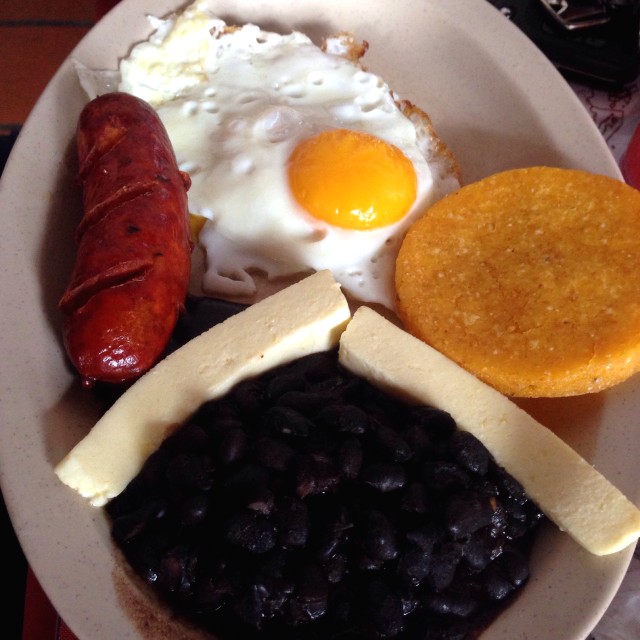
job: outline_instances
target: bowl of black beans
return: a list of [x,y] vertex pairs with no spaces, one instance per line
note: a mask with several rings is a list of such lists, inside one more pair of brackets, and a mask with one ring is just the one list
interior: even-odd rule
[[[241,383],[222,399],[205,404],[150,457],[138,476],[106,507],[113,539],[136,574],[179,616],[223,640],[272,638],[318,640],[389,638],[431,640],[474,639],[517,597],[529,578],[529,549],[544,515],[474,436],[458,428],[449,414],[435,407],[411,406],[384,393],[340,365],[334,350],[303,358]],[[242,307],[192,297],[176,334],[174,347]]]

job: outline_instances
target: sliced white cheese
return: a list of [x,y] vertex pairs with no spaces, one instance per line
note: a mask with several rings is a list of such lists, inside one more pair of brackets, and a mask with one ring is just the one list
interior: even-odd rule
[[55,471],[61,481],[77,491],[95,506],[101,506],[120,493],[137,474],[148,457],[175,428],[181,424],[205,402],[223,396],[238,382],[305,355],[335,347],[350,317],[349,305],[330,272],[325,269],[257,303],[192,340],[160,362],[130,387],[56,467]]
[[640,537],[640,510],[586,461],[552,432],[538,422],[507,398],[423,342],[410,335],[370,309],[362,306],[355,314],[340,341],[339,359],[344,366],[390,392],[412,402],[435,406],[449,412],[460,428],[471,432],[486,446],[498,463],[520,482],[528,494],[554,523],[590,552],[601,555],[617,552]]

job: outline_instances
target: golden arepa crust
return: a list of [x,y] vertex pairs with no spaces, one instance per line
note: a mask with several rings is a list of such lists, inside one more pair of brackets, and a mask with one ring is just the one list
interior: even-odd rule
[[504,171],[464,187],[438,201],[407,232],[396,263],[397,311],[406,329],[506,395],[523,397],[566,396],[596,392],[621,382],[640,370],[640,192],[618,180],[582,171],[545,167]]

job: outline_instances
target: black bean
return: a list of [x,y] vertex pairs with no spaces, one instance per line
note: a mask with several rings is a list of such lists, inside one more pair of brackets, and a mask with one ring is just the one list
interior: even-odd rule
[[285,548],[289,548],[304,547],[307,542],[309,530],[309,518],[307,506],[303,501],[295,497],[285,496],[278,502],[276,513],[276,520],[279,543]]
[[201,452],[209,445],[209,436],[203,427],[195,423],[191,423],[173,433],[167,440],[166,448],[178,452]]
[[230,393],[230,399],[237,408],[241,416],[251,417],[260,415],[264,406],[263,389],[262,385],[257,380],[248,380],[238,384]]
[[362,552],[354,558],[355,560],[357,568],[365,572],[371,572],[371,573],[380,571],[383,569],[385,562],[383,559],[374,557],[368,555]]
[[370,418],[363,410],[356,406],[348,404],[333,404],[326,407],[319,412],[316,418],[318,425],[323,428],[334,430],[339,432],[355,434],[362,434],[370,428]]
[[251,565],[256,567],[256,575],[264,581],[267,578],[273,581],[283,581],[281,588],[289,594],[293,589],[293,585],[285,586],[286,578],[285,574],[287,570],[287,552],[281,548],[275,547],[274,549],[258,557],[251,557]]
[[182,523],[188,526],[196,526],[204,522],[208,515],[210,510],[210,499],[208,493],[201,493],[186,498],[184,504],[183,502],[181,519]]
[[528,580],[529,574],[527,559],[520,551],[513,547],[507,547],[499,557],[497,561],[497,565],[508,579],[514,587],[520,587]]
[[296,492],[299,497],[303,498],[309,495],[319,495],[333,490],[338,486],[340,478],[339,471],[334,461],[326,455],[321,453],[317,453],[312,455],[298,457],[296,461]]
[[273,492],[267,487],[263,487],[259,486],[254,489],[253,493],[249,494],[246,504],[246,508],[264,515],[268,515],[273,511],[275,498]]
[[524,523],[527,521],[527,512],[524,504],[520,504],[515,502],[507,501],[505,504],[507,515],[510,521],[518,521]]
[[384,580],[376,579],[366,584],[367,613],[377,636],[383,638],[392,638],[397,636],[404,630],[404,617],[402,601],[398,593],[393,590]]
[[213,483],[214,467],[212,460],[206,454],[186,453],[179,453],[172,459],[167,468],[167,478],[172,485],[179,488],[190,489],[197,489],[202,491],[206,491],[210,489]]
[[493,509],[489,500],[473,492],[464,492],[452,496],[445,508],[445,512],[444,516],[446,525],[452,537],[457,540],[468,537],[479,529],[491,524],[493,515]]
[[497,601],[503,600],[509,596],[514,590],[514,586],[506,576],[495,566],[489,565],[483,575],[483,579],[484,591],[490,600]]
[[503,503],[494,499],[492,505],[494,510],[492,518],[492,529],[496,535],[504,535],[508,527],[509,519],[507,512]]
[[440,591],[449,586],[452,582],[460,560],[462,556],[462,546],[458,544],[449,542],[444,542],[433,554],[431,568],[429,575],[429,582],[436,591]]
[[330,512],[326,518],[318,518],[315,525],[315,531],[313,546],[315,557],[319,560],[324,562],[334,556],[345,542],[349,533],[353,526],[352,518],[344,506],[340,506],[335,509],[329,508]]
[[195,569],[196,559],[185,545],[178,545],[165,552],[161,558],[157,571],[157,578],[155,583],[161,590],[171,592],[188,592],[195,579]]
[[531,528],[532,528],[544,518],[544,514],[538,506],[530,499],[526,502],[526,506],[528,514],[528,518]]
[[507,501],[504,504],[507,523],[505,529],[506,536],[512,539],[517,539],[524,536],[539,520],[541,515],[537,507],[528,501],[523,504],[519,504],[512,501]]
[[198,615],[209,615],[218,610],[228,601],[234,590],[232,584],[228,580],[220,578],[214,579],[209,577],[206,579],[201,579],[196,582],[195,609]]
[[405,536],[408,541],[416,545],[423,550],[430,553],[434,548],[437,543],[441,541],[444,536],[433,524],[426,524],[421,527],[412,529],[406,532]]
[[359,381],[354,379],[351,375],[340,372],[335,375],[318,380],[315,384],[316,389],[321,393],[330,393],[339,401],[345,401],[354,396],[358,397],[358,392],[361,386]]
[[344,479],[353,480],[357,478],[362,467],[363,457],[362,445],[358,439],[354,437],[349,437],[340,444],[337,455],[338,461],[339,471]]
[[173,527],[167,525],[168,521],[158,521],[157,526],[149,527],[139,539],[134,539],[133,543],[122,547],[123,552],[141,574],[145,580],[152,584],[157,580],[157,572],[162,555],[169,549],[177,544],[179,540]]
[[[331,585],[328,596],[327,609],[324,620],[327,629],[339,629],[344,630],[344,640],[353,640],[346,630],[355,626],[353,621],[355,616],[354,595],[349,585],[342,583]],[[317,639],[322,640],[322,635]],[[339,639],[343,640],[341,634]],[[328,634],[324,637],[330,637]]]
[[424,484],[417,482],[412,482],[405,487],[403,491],[400,504],[400,508],[404,511],[420,514],[424,514],[428,512],[429,502],[428,493]]
[[247,437],[244,429],[237,427],[232,427],[222,437],[217,449],[216,462],[221,465],[231,464],[240,461],[245,454],[247,447]]
[[395,528],[387,516],[379,510],[373,509],[366,514],[361,522],[357,523],[358,531],[358,536],[362,548],[366,556],[374,560],[386,561],[393,559],[398,555],[397,536]]
[[528,564],[523,554],[517,548],[509,547],[504,549],[503,553],[497,558],[497,560],[488,566],[484,573],[484,589],[489,598],[493,600],[504,600],[513,592],[528,581],[529,573]]
[[402,606],[403,615],[406,617],[413,613],[420,605],[419,601],[415,595],[413,590],[405,592],[400,592],[400,595]]
[[209,401],[201,405],[192,418],[190,422],[201,426],[210,437],[215,434],[215,426],[219,423],[223,423],[227,419],[238,419],[238,412],[232,403],[219,401]]
[[384,452],[385,458],[396,463],[402,463],[408,461],[413,455],[413,451],[407,442],[396,430],[376,421],[374,424],[375,437],[376,441]]
[[422,476],[428,488],[437,491],[456,489],[457,490],[466,489],[471,483],[469,476],[458,464],[452,462],[442,461],[426,461],[422,468]]
[[266,597],[263,603],[263,608],[264,616],[268,618],[272,618],[277,615],[281,615],[283,609],[288,602],[292,587],[291,588],[282,581],[278,580],[271,580],[267,578],[264,582],[259,583],[260,587],[264,590]]
[[270,379],[266,385],[265,392],[266,399],[273,402],[279,399],[284,393],[295,391],[304,391],[306,387],[305,379],[295,372],[293,373],[283,373]]
[[301,463],[296,473],[296,495],[301,498],[306,498],[307,496],[323,492],[317,489],[316,477],[313,470],[308,464]]
[[419,586],[429,573],[431,565],[431,552],[424,550],[417,545],[413,545],[405,549],[400,556],[397,565],[397,573],[400,580],[403,584],[414,586]]
[[282,618],[289,600],[290,596],[293,591],[293,583],[281,578],[274,578],[264,575],[260,575],[254,580],[262,595],[262,605],[263,617],[269,619],[276,617]]
[[336,584],[342,581],[346,573],[348,560],[347,556],[345,552],[336,552],[327,560],[323,564],[326,573],[327,581],[332,584]]
[[339,443],[335,433],[329,432],[325,429],[314,428],[305,439],[299,441],[298,446],[301,453],[313,456],[318,455],[330,456],[334,461],[337,470],[337,459],[335,459],[334,452]]
[[512,500],[521,505],[527,502],[528,498],[521,484],[513,477],[501,468],[496,468],[495,475],[498,484],[499,490]]
[[417,407],[410,412],[409,419],[409,424],[418,426],[424,429],[430,436],[438,438],[447,438],[453,434],[456,430],[457,426],[451,415],[446,412],[436,408],[430,407]]
[[[483,493],[486,497],[491,498],[498,498],[500,494],[499,490],[495,482],[487,476],[481,482],[477,487],[479,491]],[[490,468],[492,465],[490,460],[490,462]]]
[[491,527],[485,527],[475,532],[465,544],[463,553],[466,563],[473,569],[477,571],[482,570],[502,552],[503,544],[503,538],[495,536]]
[[462,430],[458,430],[452,434],[449,443],[449,447],[456,462],[463,468],[470,472],[483,476],[487,473],[491,457],[485,446],[474,436],[470,433]]
[[247,583],[255,586],[260,596],[260,604],[263,618],[269,618],[278,615],[286,604],[289,596],[293,592],[294,584],[284,574],[286,567],[286,558],[278,549],[261,555],[256,561],[256,569],[254,574],[249,573],[247,577]]
[[166,512],[167,504],[164,499],[157,499],[144,504],[136,510],[122,515],[113,519],[112,530],[112,535],[117,542],[122,545],[128,543],[145,531],[150,522],[163,517]]
[[269,433],[273,435],[288,435],[305,438],[314,429],[314,425],[304,414],[292,407],[279,405],[271,407],[265,411],[262,417],[262,422]]
[[247,464],[234,471],[221,482],[221,490],[224,497],[232,504],[236,502],[244,504],[254,496],[256,487],[263,487],[267,486],[269,479],[269,472],[264,466],[256,464]]
[[452,591],[444,591],[446,592],[434,593],[428,598],[426,604],[430,610],[441,615],[451,615],[459,617],[467,617],[476,611],[478,607],[478,602],[474,596],[469,592],[463,593]]
[[295,453],[293,449],[286,443],[271,437],[263,437],[256,442],[254,446],[254,455],[257,461],[264,465],[268,469],[280,471],[286,471],[294,459]]
[[252,554],[260,554],[270,550],[275,546],[277,539],[276,529],[269,519],[262,515],[257,513],[248,511],[249,512],[239,512],[229,517],[223,526],[225,538],[229,543],[242,549]]
[[341,542],[341,538],[330,531],[325,530],[319,534],[314,545],[315,551],[315,557],[320,561],[325,562],[335,556],[340,548]]
[[291,598],[290,603],[290,613],[293,623],[297,625],[305,623],[316,619],[325,614],[327,608],[329,588],[328,583],[321,569],[315,565],[308,565],[302,568],[294,593]]
[[243,429],[244,427],[243,421],[236,416],[216,416],[208,422],[206,426],[209,437],[215,443],[219,443],[228,432],[234,429]]
[[292,362],[285,366],[285,372],[300,376],[312,382],[321,381],[336,374],[336,365],[335,361],[336,355],[335,351],[325,351],[308,355]]
[[383,463],[374,463],[364,468],[361,473],[360,478],[366,484],[383,493],[395,491],[404,487],[406,480],[406,472],[403,466],[397,464]]
[[283,394],[279,399],[279,404],[272,408],[287,409],[292,409],[306,417],[313,416],[335,398],[330,393],[320,393],[316,391],[290,391]]
[[233,598],[235,612],[240,619],[247,624],[255,626],[261,621],[264,615],[265,602],[267,595],[262,585],[250,583]]
[[419,425],[414,424],[407,427],[403,432],[403,437],[414,453],[415,456],[426,459],[437,454],[433,441],[429,433]]

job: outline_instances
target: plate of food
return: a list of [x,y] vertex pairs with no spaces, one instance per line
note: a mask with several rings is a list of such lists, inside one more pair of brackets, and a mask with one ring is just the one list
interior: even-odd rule
[[622,183],[619,169],[593,122],[560,74],[522,34],[485,0],[410,3],[322,1],[279,2],[124,0],[92,29],[55,74],[21,131],[1,180],[3,281],[1,482],[5,501],[26,557],[55,608],[79,638],[248,637],[321,638],[586,638],[609,605],[627,569],[639,531],[640,475],[635,420],[640,403],[637,345],[638,193]]

